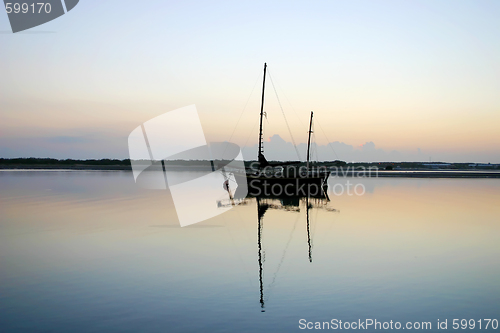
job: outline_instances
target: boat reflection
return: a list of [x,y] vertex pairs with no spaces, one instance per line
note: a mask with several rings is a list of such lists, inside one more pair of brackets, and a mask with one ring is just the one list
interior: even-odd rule
[[330,201],[326,194],[322,197],[311,198],[307,196],[305,197],[283,197],[279,198],[275,197],[256,197],[258,220],[258,235],[257,239],[258,245],[259,282],[260,292],[260,299],[261,311],[265,312],[264,286],[263,275],[263,247],[262,240],[263,224],[265,213],[270,209],[275,209],[295,212],[299,212],[302,205],[306,210],[306,229],[308,249],[308,258],[310,263],[313,263],[312,250],[312,246],[310,212],[311,209],[322,209],[333,212],[337,212],[337,210],[327,206]]
[[[261,311],[265,313],[264,283],[263,279],[264,271],[263,262],[264,264],[264,253],[262,239],[264,217],[267,211],[271,209],[292,212],[300,212],[302,206],[306,211],[306,229],[308,249],[308,258],[310,263],[313,263],[311,229],[310,210],[315,209],[320,209],[331,212],[339,212],[328,205],[330,200],[325,192],[320,196],[315,197],[307,196],[301,197],[297,196],[293,197],[287,196],[280,197],[272,196],[263,196],[255,197],[249,196],[241,200],[236,200],[232,197],[228,200],[218,202],[219,207],[230,205],[247,205],[255,200],[257,205],[257,240],[258,256],[259,278],[260,299]],[[283,255],[282,262],[285,257]]]

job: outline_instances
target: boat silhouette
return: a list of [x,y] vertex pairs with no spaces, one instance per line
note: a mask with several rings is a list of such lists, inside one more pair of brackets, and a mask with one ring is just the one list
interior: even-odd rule
[[246,181],[249,194],[254,197],[261,196],[277,196],[300,197],[311,196],[318,197],[326,193],[327,186],[327,181],[330,173],[326,167],[320,168],[311,167],[310,158],[310,151],[313,120],[313,112],[311,112],[308,135],[306,165],[299,161],[277,162],[269,162],[264,155],[263,132],[263,118],[265,114],[264,110],[266,78],[267,65],[265,62],[264,67],[261,104],[258,145],[257,168],[252,163],[251,167],[246,169],[244,175],[237,175],[236,180],[239,184]]
[[[285,195],[278,196],[274,195],[264,195],[254,196],[249,193],[243,198],[237,195],[238,191],[236,189],[236,195],[232,194],[229,181],[225,181],[223,185],[228,194],[228,199],[217,200],[217,207],[226,207],[240,205],[248,205],[255,199],[257,206],[257,247],[258,251],[257,255],[258,261],[259,288],[260,296],[259,300],[262,312],[265,312],[264,281],[264,269],[263,265],[264,261],[262,237],[264,217],[267,211],[271,209],[296,212],[300,212],[301,203],[306,209],[306,229],[308,249],[308,259],[311,264],[313,261],[312,248],[313,250],[312,239],[310,229],[310,209],[322,209],[332,212],[338,212],[337,210],[327,206],[330,201],[326,190],[312,197],[309,193],[302,195],[289,196]],[[225,173],[224,168],[220,169],[228,180],[229,178]],[[282,261],[277,268],[281,267]],[[282,262],[285,256],[283,254]]]

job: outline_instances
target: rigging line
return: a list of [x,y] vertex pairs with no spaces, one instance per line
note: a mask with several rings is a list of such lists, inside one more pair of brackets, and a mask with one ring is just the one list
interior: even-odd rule
[[259,121],[259,120],[258,118],[255,122],[253,127],[252,128],[252,129],[249,134],[243,146],[244,147],[246,146],[251,136],[252,135],[255,128]]
[[327,145],[331,148],[335,155],[338,160],[339,158],[337,154],[331,145],[330,141],[327,137],[325,132],[322,127],[320,123],[318,123],[321,130],[326,139],[328,144]]
[[316,209],[315,214],[314,221],[315,219],[315,221],[311,237],[311,244],[313,240],[314,239],[318,223],[318,218],[317,218],[319,210],[320,209]]
[[272,290],[278,274],[283,263],[287,252],[287,250],[292,239],[292,237],[295,231],[297,223],[301,215],[299,214],[296,219],[288,241],[286,245],[279,264],[278,265],[276,272],[274,274],[272,282],[269,284],[268,289],[268,294],[266,298],[266,302],[267,301]]
[[[318,159],[317,147],[314,129],[314,124],[313,122],[311,129],[310,151],[310,156],[309,154],[311,164],[316,161],[316,162],[320,161]],[[316,156],[316,160],[315,158]]]
[[230,178],[228,178],[228,180],[236,184],[238,184],[237,181],[234,180]]
[[319,162],[319,146],[318,146],[314,130],[314,123],[313,125],[313,129],[312,138],[313,138],[312,140],[314,144],[314,146],[313,150],[316,158],[316,162]]
[[[277,81],[277,84],[276,84],[281,91],[282,91],[285,98],[289,104],[291,108],[294,112],[298,119],[304,129],[308,127],[302,122],[302,121],[295,109],[294,109],[292,104],[285,93],[284,94],[284,90],[281,87]],[[269,72],[269,69],[268,70]]]
[[[266,141],[264,141],[266,137],[266,131],[267,127],[266,123],[263,123],[262,130],[262,140],[263,140],[262,144],[263,148],[262,148],[264,152],[264,142]],[[266,115],[266,121],[268,125],[269,123]]]
[[329,220],[329,224],[327,230],[325,232],[321,233],[322,236],[321,239],[322,240],[329,238],[328,239],[330,238],[328,237],[331,230],[334,223],[334,220],[332,219],[327,219]]
[[301,160],[301,158],[298,150],[297,145],[294,139],[289,125],[282,106],[275,87],[273,81],[270,71],[269,73],[269,77],[279,105],[285,120],[285,122],[289,132],[291,138],[299,160]]
[[[310,147],[310,162],[312,163],[317,160],[317,148],[314,130],[314,122],[311,127],[311,134]],[[316,156],[316,160],[314,158],[314,156]]]
[[[228,176],[226,176],[228,177],[224,176],[225,180],[226,182],[226,180],[235,184],[239,184],[238,183],[237,181],[232,179]],[[222,172],[221,173],[224,175]],[[234,177],[234,174],[233,175]]]
[[[252,96],[258,81],[259,81],[259,77],[257,77],[250,94],[240,114],[235,126],[227,143],[230,143],[233,136],[242,117],[245,110],[248,105],[249,101]],[[225,153],[228,146],[228,144],[226,144],[226,147],[222,155],[223,157]]]
[[[251,279],[251,276],[248,268],[243,259],[241,255],[241,251],[239,251],[236,245],[236,241],[230,229],[231,228],[227,226],[227,218],[224,222],[224,226],[225,228],[228,232],[230,236],[233,247],[233,249],[236,249],[237,256],[246,274],[247,279],[249,280],[250,284],[252,287],[254,286],[253,279]],[[239,220],[241,220],[241,217],[238,211],[238,216],[240,216]]]

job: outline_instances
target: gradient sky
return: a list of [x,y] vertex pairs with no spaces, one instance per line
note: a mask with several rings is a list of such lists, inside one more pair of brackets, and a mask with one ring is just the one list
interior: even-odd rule
[[[316,125],[316,143],[323,145],[330,141],[359,153],[346,157],[338,150],[338,158],[374,161],[388,159],[459,162],[500,162],[500,1],[495,1],[255,1],[142,1],[120,0],[94,1],[82,0],[72,11],[56,20],[22,33],[12,34],[6,13],[2,10],[0,19],[0,157],[128,158],[127,137],[134,128],[157,115],[188,105],[196,104],[208,141],[230,140],[242,146],[254,146],[257,142],[259,99],[263,63],[267,62],[296,143],[306,143],[309,112],[313,110],[326,135]],[[291,141],[272,87],[268,84],[266,138],[277,134],[286,141]]]

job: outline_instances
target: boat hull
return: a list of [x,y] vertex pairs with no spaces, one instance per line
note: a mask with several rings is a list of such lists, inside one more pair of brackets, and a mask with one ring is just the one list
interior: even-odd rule
[[279,177],[267,175],[241,175],[236,178],[237,183],[242,184],[246,183],[246,187],[248,191],[247,197],[325,197],[327,188],[327,175],[317,175],[313,177]]

